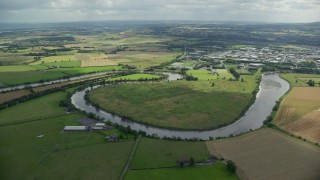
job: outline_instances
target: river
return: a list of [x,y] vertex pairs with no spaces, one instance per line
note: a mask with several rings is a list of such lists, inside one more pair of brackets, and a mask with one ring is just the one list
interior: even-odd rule
[[[289,90],[290,86],[288,82],[280,78],[278,74],[266,74],[268,75],[263,75],[260,84],[260,89],[256,96],[256,100],[255,101],[248,110],[245,115],[235,122],[227,126],[218,129],[202,131],[193,131],[173,130],[148,126],[134,122],[122,119],[121,117],[111,114],[102,110],[97,111],[94,107],[84,101],[85,90],[91,90],[91,88],[79,91],[72,95],[71,100],[74,105],[79,109],[96,114],[98,116],[117,124],[124,126],[130,126],[132,130],[140,131],[140,130],[145,132],[149,135],[155,135],[159,137],[179,137],[183,139],[198,138],[198,139],[207,140],[211,137],[213,138],[224,137],[228,137],[231,135],[236,135],[260,128],[263,124],[263,121],[270,115],[275,104],[277,100]],[[169,75],[169,80],[176,80],[181,78],[181,76],[174,74],[166,74]],[[93,87],[98,88],[99,86]]]

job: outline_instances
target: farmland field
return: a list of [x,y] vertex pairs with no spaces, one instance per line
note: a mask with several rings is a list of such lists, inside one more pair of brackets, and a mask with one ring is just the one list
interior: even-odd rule
[[[0,111],[1,122],[0,131],[0,137],[6,137],[1,139],[0,144],[0,167],[3,171],[0,175],[0,179],[78,179],[87,179],[93,177],[96,179],[105,179],[106,176],[109,179],[118,179],[127,160],[134,142],[130,140],[123,142],[109,144],[105,142],[105,136],[112,133],[121,134],[117,129],[95,132],[63,132],[64,125],[78,125],[77,119],[83,117],[79,113],[66,115],[62,107],[59,107],[59,101],[66,97],[66,92],[58,92],[23,103],[22,103]],[[59,117],[49,117],[59,115]],[[27,122],[29,120],[37,120]]]
[[[64,133],[62,128],[66,125],[76,125],[75,120],[82,116],[76,115],[68,115],[63,117],[47,119],[26,123],[0,127],[0,131],[1,137],[7,137],[1,139],[0,154],[1,161],[0,166],[2,170],[0,177],[2,179],[85,179],[93,177],[96,179],[105,179],[106,176],[109,179],[118,179],[128,157],[134,141],[129,141],[111,144],[106,144],[104,140],[105,136],[95,132],[78,132]],[[40,135],[44,135],[42,138],[36,138]]]
[[194,167],[180,168],[160,169],[138,170],[130,170],[126,175],[125,180],[160,180],[167,179],[165,180],[184,179],[193,179],[210,180],[214,179],[233,180],[237,180],[238,178],[228,170],[224,164],[220,163],[210,166]]
[[142,138],[140,141],[137,149],[132,163],[130,168],[137,168],[135,169],[144,168],[152,168],[169,167],[176,166],[176,161],[181,158],[188,158],[193,157],[195,161],[199,161],[203,159],[208,159],[209,155],[208,151],[204,142],[186,142],[180,141],[160,140],[148,138]]
[[320,109],[320,88],[310,87],[294,87],[290,92],[288,96],[285,97],[281,104],[277,114],[275,118],[274,123],[281,127],[286,125],[297,120],[302,117],[312,112],[312,111]]
[[281,127],[285,130],[291,133],[304,138],[312,142],[314,142],[320,144],[320,110],[316,110],[291,123]]
[[19,122],[29,120],[46,118],[47,117],[61,115],[65,114],[64,110],[58,105],[60,100],[62,100],[66,97],[66,93],[60,92],[58,92],[42,97],[23,103],[21,103],[12,107],[10,107],[0,111],[0,124],[3,124]]
[[306,139],[313,142],[318,143],[320,142],[320,138],[319,133],[320,122],[318,110],[320,109],[320,88],[312,87],[294,87],[289,94],[282,102],[273,122],[281,128],[291,133]]
[[31,94],[32,93],[28,90],[22,89],[23,90],[19,90],[5,93],[0,93],[0,104],[11,100],[14,99],[21,97],[25,95]]
[[312,145],[291,137],[272,129],[261,129],[254,132],[246,134],[241,136],[223,140],[209,141],[207,143],[208,148],[211,153],[212,154],[224,157],[226,159],[230,159],[235,162],[238,169],[237,173],[241,179],[281,179],[283,180],[288,179],[292,180],[297,179],[318,179],[320,176],[320,149]]

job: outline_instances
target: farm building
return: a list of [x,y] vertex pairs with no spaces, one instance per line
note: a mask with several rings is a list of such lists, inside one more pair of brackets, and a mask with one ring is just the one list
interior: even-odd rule
[[85,131],[89,130],[89,127],[87,126],[65,126],[64,129],[64,131]]

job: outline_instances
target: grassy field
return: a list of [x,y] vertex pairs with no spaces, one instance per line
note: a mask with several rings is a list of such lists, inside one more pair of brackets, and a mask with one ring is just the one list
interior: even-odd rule
[[189,129],[206,129],[215,128],[226,123],[232,122],[240,115],[242,111],[249,103],[252,93],[232,92],[217,91],[213,88],[210,88],[209,83],[197,82],[177,81],[179,82],[167,82],[140,84],[125,84],[106,87],[96,89],[90,92],[90,99],[95,102],[100,104],[101,107],[117,114],[131,117],[134,120],[147,123],[152,125],[172,128]]
[[[69,133],[63,132],[64,125],[74,125],[76,120],[81,116],[77,115],[68,115],[63,117],[47,119],[39,121],[8,126],[4,126],[0,127],[1,141],[0,152],[0,166],[2,170],[1,179],[86,179],[94,177],[96,179],[118,179],[128,157],[132,147],[133,141],[118,143],[107,144],[104,140],[105,136],[95,132],[71,132]],[[40,135],[45,135],[41,138],[36,137]]]
[[199,161],[205,159],[209,157],[208,151],[204,142],[190,142],[162,140],[153,139],[149,138],[142,138],[140,141],[133,160],[131,167],[136,169],[143,168],[150,168],[169,167],[176,166],[176,161],[181,158],[187,158],[194,157],[195,161]]
[[66,93],[60,92],[58,92],[42,97],[23,103],[21,103],[15,106],[11,107],[5,109],[0,111],[0,124],[4,124],[8,123],[19,122],[29,120],[46,118],[47,117],[61,115],[65,114],[64,110],[58,105],[60,101],[66,98]]
[[162,180],[164,179],[169,180],[182,179],[199,180],[197,179],[206,180],[218,179],[221,180],[234,180],[238,179],[237,177],[228,170],[224,164],[219,163],[212,166],[195,167],[181,168],[160,169],[140,170],[136,170],[134,171],[132,170],[127,173],[125,179],[128,180]]
[[320,75],[308,74],[281,74],[280,76],[289,82],[291,86],[310,86],[307,83],[310,79],[315,81],[315,83],[319,83],[320,81]]
[[320,149],[307,143],[291,137],[272,129],[261,129],[254,132],[246,134],[241,136],[228,139],[212,141],[208,141],[207,145],[210,152],[215,155],[221,156],[227,159],[234,161],[238,169],[237,173],[241,179],[291,179],[289,180],[298,179],[318,179],[320,176]]
[[107,79],[111,81],[118,80],[133,80],[148,79],[156,79],[161,77],[162,76],[151,74],[132,74],[130,75],[122,76],[114,78],[109,79]]
[[233,75],[229,73],[226,69],[217,69],[215,70],[211,71],[213,72],[206,70],[188,70],[187,73],[188,75],[192,75],[193,76],[198,77],[199,80],[209,80],[220,79],[224,79],[228,80],[231,79],[229,78],[234,79]]
[[[66,97],[66,92],[58,92],[35,99],[0,111],[1,122],[0,131],[0,167],[3,171],[0,174],[0,179],[86,179],[90,178],[99,179],[119,179],[122,170],[126,163],[134,143],[134,141],[128,141],[116,143],[105,143],[105,136],[113,133],[122,134],[116,129],[99,132],[63,132],[64,125],[77,125],[79,124],[75,121],[83,116],[78,114],[65,115],[63,108],[58,106],[58,102]],[[61,115],[60,117],[49,118],[47,117]],[[21,122],[22,123],[7,125],[14,122]],[[24,121],[40,119],[36,121],[26,122]]]
[[0,86],[2,83],[2,86],[9,85],[15,85],[20,84],[37,82],[42,80],[44,81],[57,79],[62,78],[66,76],[69,76],[81,74],[86,74],[95,72],[108,71],[116,70],[120,70],[123,68],[120,66],[114,66],[96,67],[92,67],[82,68],[78,67],[72,68],[57,68],[48,70],[42,69],[40,69],[46,66],[7,66],[3,67],[2,69],[0,65]]

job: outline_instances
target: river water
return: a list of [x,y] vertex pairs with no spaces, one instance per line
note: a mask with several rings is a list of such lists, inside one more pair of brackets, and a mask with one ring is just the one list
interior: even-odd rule
[[[96,114],[98,116],[117,124],[124,126],[130,126],[131,129],[139,131],[140,130],[145,132],[149,135],[155,135],[159,137],[179,137],[183,139],[188,138],[196,138],[204,140],[208,140],[211,136],[213,138],[224,137],[228,137],[231,135],[235,135],[257,129],[263,125],[263,121],[270,115],[275,104],[278,99],[288,91],[290,87],[288,83],[284,80],[280,78],[278,74],[270,74],[266,75],[263,75],[260,84],[260,89],[257,95],[256,100],[248,110],[244,116],[232,124],[218,129],[202,131],[193,131],[173,130],[148,126],[134,122],[123,119],[120,117],[109,113],[102,110],[97,111],[94,107],[84,101],[85,90],[91,90],[91,88],[76,92],[71,98],[72,103],[79,109]],[[181,78],[181,76],[176,74],[166,74],[169,75],[169,80],[176,80]],[[99,88],[97,86],[92,88]]]

